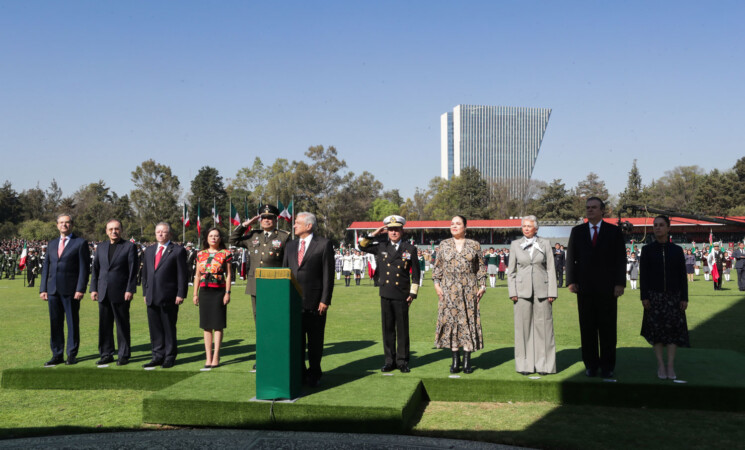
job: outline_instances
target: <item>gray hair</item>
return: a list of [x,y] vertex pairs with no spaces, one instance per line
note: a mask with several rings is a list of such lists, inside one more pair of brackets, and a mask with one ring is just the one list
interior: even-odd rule
[[56,218],[56,222],[59,222],[59,219],[62,217],[67,217],[70,219],[70,223],[73,224],[74,222],[72,214],[66,213],[60,213],[62,214],[58,214]]
[[311,231],[315,231],[316,230],[317,222],[316,216],[312,213],[308,212],[301,212],[297,214],[296,219],[301,217],[304,218],[304,222],[311,225]]
[[521,221],[521,227],[525,221],[529,221],[533,222],[534,226],[534,227],[537,231],[539,228],[539,224],[537,219],[536,216],[532,215],[527,215],[529,216],[524,216]]
[[160,221],[162,222],[158,222],[155,226],[155,230],[156,229],[160,226],[165,226],[168,228],[168,232],[172,234],[172,230],[170,225],[168,222]]

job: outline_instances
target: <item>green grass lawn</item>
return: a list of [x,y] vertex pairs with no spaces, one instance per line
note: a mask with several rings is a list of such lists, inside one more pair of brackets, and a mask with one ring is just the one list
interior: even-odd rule
[[[424,407],[413,429],[413,434],[471,439],[549,448],[626,448],[630,445],[667,448],[688,447],[736,446],[745,440],[745,414],[737,413],[574,406],[545,403],[458,403],[433,401]],[[135,390],[22,390],[0,389],[0,438],[82,431],[137,429],[149,427],[142,423],[142,401],[147,392]],[[47,304],[39,299],[37,288],[24,288],[21,278],[14,281],[0,280],[0,369],[40,366],[50,357]],[[745,313],[745,298],[736,288],[736,282],[724,283],[725,290],[716,292],[702,277],[692,284],[688,318],[692,346],[698,349],[725,349],[745,353],[745,327],[741,326]],[[383,363],[382,355],[379,301],[376,290],[366,278],[360,286],[345,287],[343,281],[338,282],[328,318],[326,332],[327,352],[332,353],[334,348],[365,348],[377,366]],[[253,363],[255,334],[248,298],[237,285],[229,309],[221,371],[241,371]],[[486,352],[496,350],[511,353],[513,338],[512,304],[507,297],[506,284],[501,282],[482,299],[481,310]],[[627,290],[619,302],[618,347],[647,348],[649,374],[653,377],[656,366],[651,349],[639,334],[642,312],[638,291]],[[177,368],[195,370],[203,365],[202,333],[198,326],[198,311],[190,302],[181,307],[178,324],[180,351]],[[412,347],[432,347],[438,303],[428,278],[410,312]],[[562,289],[553,309],[557,347],[573,349],[580,347],[575,296]],[[131,305],[133,361],[127,369],[136,370],[150,358],[145,306],[138,294]],[[81,331],[80,366],[93,366],[97,356],[97,305],[87,297],[81,308]],[[442,353],[442,371],[447,372],[448,354]],[[677,375],[685,378],[685,366],[680,366]],[[622,376],[625,367],[619,366],[616,371]],[[413,359],[413,374],[418,370]],[[681,360],[687,350],[681,349]]]

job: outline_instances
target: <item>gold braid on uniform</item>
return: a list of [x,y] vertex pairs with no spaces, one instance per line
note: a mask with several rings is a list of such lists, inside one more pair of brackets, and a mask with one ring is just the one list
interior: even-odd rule
[[410,292],[411,295],[416,296],[418,293],[419,285],[415,283],[411,283]]

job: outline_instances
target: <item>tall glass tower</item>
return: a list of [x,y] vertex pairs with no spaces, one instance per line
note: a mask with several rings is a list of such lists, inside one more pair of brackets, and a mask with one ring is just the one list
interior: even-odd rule
[[504,181],[509,183],[514,194],[521,194],[528,185],[551,113],[551,109],[540,108],[458,105],[452,111],[441,115],[441,176],[447,179],[459,175],[462,168],[473,167],[479,170],[484,177],[493,181]]

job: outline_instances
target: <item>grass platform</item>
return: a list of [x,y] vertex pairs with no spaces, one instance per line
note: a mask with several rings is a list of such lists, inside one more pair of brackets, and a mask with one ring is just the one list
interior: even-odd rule
[[[23,288],[20,281],[0,283],[0,315],[5,319],[0,335],[0,400],[15,405],[26,395],[52,396],[60,401],[59,411],[70,411],[71,419],[54,421],[54,414],[47,418],[59,427],[79,423],[77,416],[88,409],[87,401],[99,401],[98,396],[120,395],[139,406],[128,412],[127,426],[145,426],[146,422],[178,425],[391,432],[414,429],[420,432],[432,404],[455,405],[535,402],[530,412],[542,411],[546,404],[556,405],[559,410],[582,407],[614,417],[607,407],[634,407],[641,412],[663,407],[669,411],[653,418],[661,420],[674,409],[682,411],[745,411],[745,382],[738,377],[745,365],[745,328],[740,325],[745,310],[745,297],[733,289],[713,292],[709,283],[693,283],[688,318],[693,349],[679,349],[676,368],[685,385],[657,379],[653,351],[639,335],[641,308],[637,291],[630,291],[619,301],[617,381],[584,378],[580,355],[575,297],[562,290],[554,309],[558,374],[533,379],[514,372],[512,308],[504,285],[488,290],[480,305],[486,348],[474,354],[475,373],[452,379],[449,373],[450,352],[432,348],[437,305],[432,286],[426,282],[410,311],[412,373],[387,376],[378,372],[383,363],[377,290],[369,285],[347,287],[337,284],[327,323],[321,388],[307,391],[293,404],[252,402],[255,375],[249,372],[255,361],[255,333],[248,298],[239,293],[230,304],[220,368],[205,373],[198,370],[204,365],[204,349],[195,306],[182,305],[178,321],[179,355],[174,369],[145,371],[141,365],[150,359],[145,309],[139,294],[132,305],[132,357],[129,366],[97,368],[97,307],[89,298],[81,306],[81,344],[77,366],[41,367],[49,357],[48,312],[36,289]],[[21,408],[1,411],[0,418],[8,423],[29,423]],[[93,429],[121,426],[112,419],[92,418],[85,424]],[[51,414],[43,401],[39,403],[34,415]],[[25,431],[7,428],[5,435],[17,436]],[[526,428],[521,436],[529,436],[530,425],[520,425]],[[101,396],[100,408],[110,408]]]

